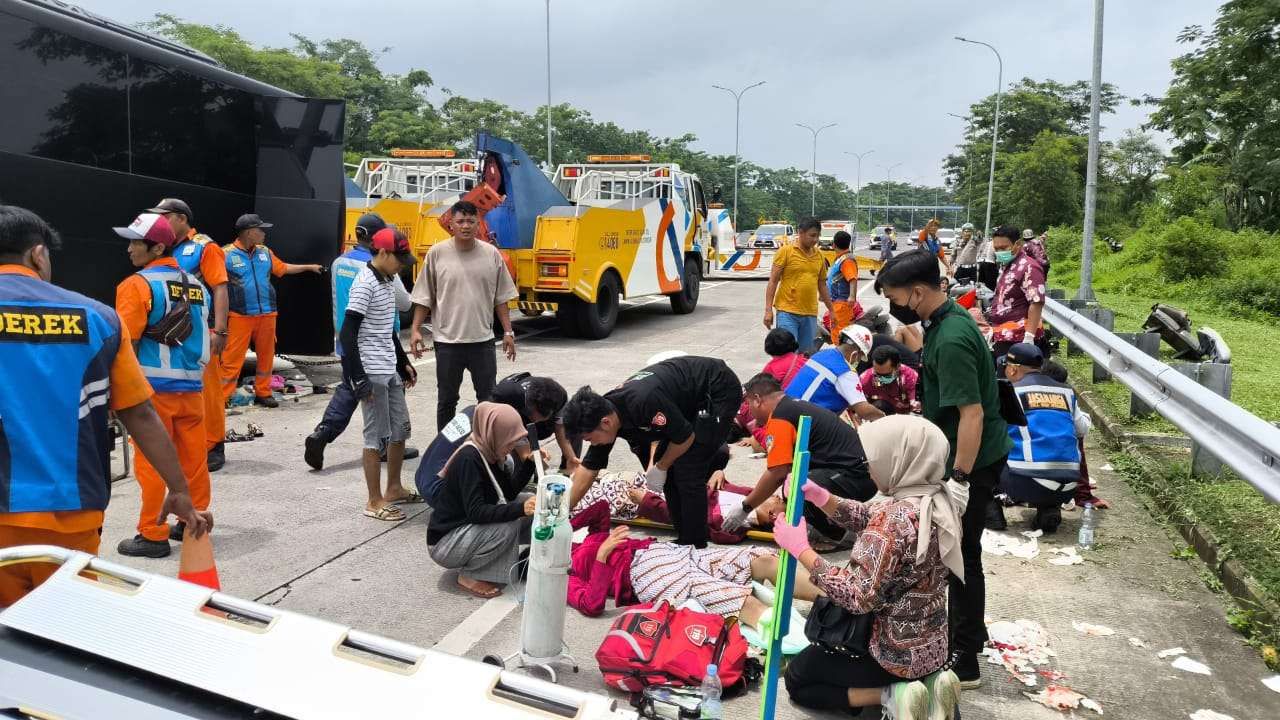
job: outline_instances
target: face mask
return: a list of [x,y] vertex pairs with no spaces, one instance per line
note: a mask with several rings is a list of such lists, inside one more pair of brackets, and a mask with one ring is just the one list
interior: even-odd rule
[[896,374],[884,375],[876,374],[875,378],[877,386],[884,386],[889,385],[895,382],[897,378]]
[[899,305],[890,300],[889,307],[890,315],[907,326],[921,321],[921,318],[915,309],[907,305]]
[[1004,265],[1008,265],[1012,260],[1015,254],[1010,250],[995,250],[995,256],[997,263]]

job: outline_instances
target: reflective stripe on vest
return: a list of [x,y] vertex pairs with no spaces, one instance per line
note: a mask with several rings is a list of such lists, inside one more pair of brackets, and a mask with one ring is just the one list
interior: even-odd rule
[[271,269],[272,265],[270,252],[266,247],[259,245],[250,254],[233,243],[224,247],[228,277],[229,310],[242,315],[259,315],[275,312],[277,308],[275,290],[271,282]]
[[110,368],[120,345],[120,324],[113,310],[86,297],[27,276],[7,273],[0,274],[0,372],[8,379],[0,396],[0,513],[105,510],[109,499],[111,438],[107,428]]
[[1009,426],[1009,434],[1015,444],[1008,457],[1008,467],[1011,472],[1021,475],[1054,480],[1069,481],[1078,480],[1080,473],[1080,455],[1074,420],[1076,408],[1076,400],[1072,389],[1041,374],[1031,373],[1015,384],[1015,390],[1022,403],[1027,419],[1027,426]]
[[[187,288],[192,319],[192,332],[181,346],[171,347],[145,337],[139,338],[137,350],[138,361],[155,392],[201,392],[204,366],[209,362],[209,335],[207,327],[208,296],[204,285],[188,275]],[[181,297],[183,290],[182,274],[175,268],[163,266],[142,269],[138,274],[146,280],[151,291],[152,306],[147,318],[148,327],[159,321],[168,311],[173,301]]]
[[828,348],[813,355],[795,374],[784,390],[787,396],[811,402],[839,414],[847,408],[849,402],[837,391],[836,382],[838,377],[852,371],[847,362],[837,348]]

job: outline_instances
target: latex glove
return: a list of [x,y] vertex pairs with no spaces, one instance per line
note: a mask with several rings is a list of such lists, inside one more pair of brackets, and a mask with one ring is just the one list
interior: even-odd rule
[[805,551],[810,549],[808,538],[807,522],[802,516],[798,525],[790,525],[782,515],[775,520],[773,531],[775,541],[777,545],[798,559]]
[[827,490],[810,479],[806,479],[802,487],[804,499],[819,508],[824,508],[831,499],[831,493]]
[[750,511],[746,509],[740,504],[731,507],[724,513],[721,528],[723,532],[730,533],[735,532],[746,527],[748,523],[748,518]]
[[967,507],[969,499],[969,488],[967,483],[959,483],[952,479],[948,479],[945,484],[946,492],[948,493],[957,516],[963,515]]
[[649,467],[645,474],[645,486],[652,492],[661,494],[667,479],[667,470],[660,469],[655,463]]
[[1021,341],[1022,343],[1033,344],[1035,343],[1035,333],[1031,332],[1026,332],[1023,337]]

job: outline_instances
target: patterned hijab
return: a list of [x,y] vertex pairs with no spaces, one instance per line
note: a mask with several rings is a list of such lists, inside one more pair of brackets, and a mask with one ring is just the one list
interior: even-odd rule
[[960,548],[962,529],[958,513],[944,483],[949,444],[941,430],[923,418],[907,415],[891,415],[860,426],[858,432],[866,454],[870,475],[881,493],[895,500],[919,498],[920,515],[916,559],[917,563],[923,561],[928,549],[932,526],[937,528],[942,560],[945,566],[963,581],[964,571]]

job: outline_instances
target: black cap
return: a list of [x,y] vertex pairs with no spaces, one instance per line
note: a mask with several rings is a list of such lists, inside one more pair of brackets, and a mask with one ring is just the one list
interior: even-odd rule
[[250,228],[269,228],[274,226],[270,223],[265,222],[256,214],[245,214],[239,217],[236,222],[234,228],[237,233]]
[[145,212],[158,214],[175,213],[180,213],[184,215],[189,224],[194,223],[194,216],[189,206],[185,201],[175,198],[166,198],[159,201],[153,208],[148,208]]
[[1037,368],[1041,367],[1043,360],[1043,355],[1040,349],[1035,345],[1028,343],[1018,343],[1011,346],[1007,352],[1006,359],[1007,363]]
[[[386,223],[377,213],[365,213],[359,217],[356,223],[356,230],[364,229],[363,238],[367,242],[379,231],[387,227]],[[360,239],[362,234],[357,232],[357,239]]]

